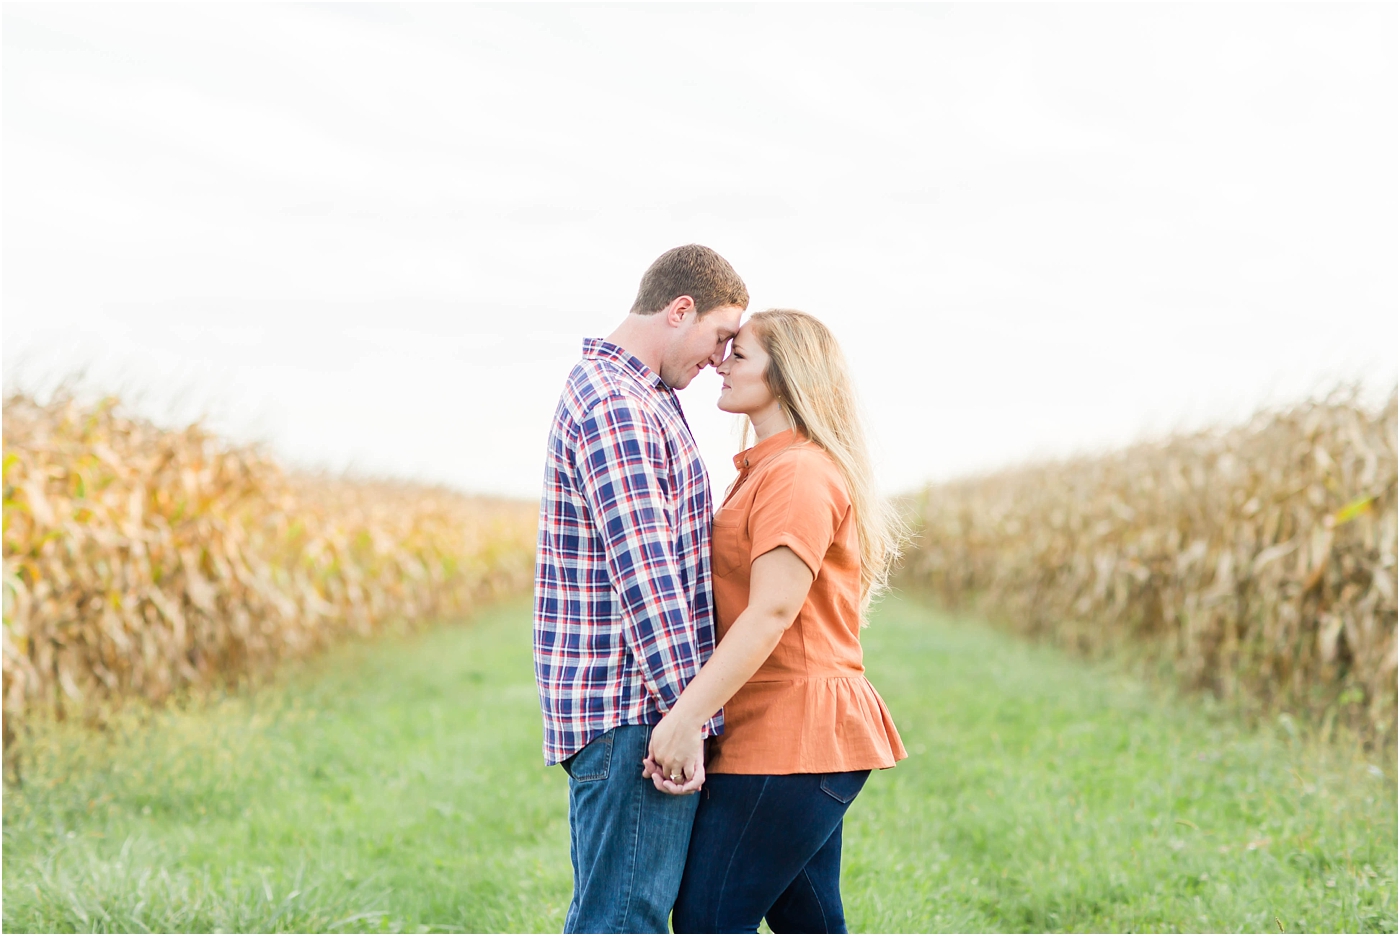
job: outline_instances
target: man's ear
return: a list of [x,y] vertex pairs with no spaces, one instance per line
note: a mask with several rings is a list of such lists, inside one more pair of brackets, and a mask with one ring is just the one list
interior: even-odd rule
[[668,306],[665,311],[668,323],[675,328],[681,325],[687,314],[695,308],[694,299],[688,295],[683,295],[674,299]]

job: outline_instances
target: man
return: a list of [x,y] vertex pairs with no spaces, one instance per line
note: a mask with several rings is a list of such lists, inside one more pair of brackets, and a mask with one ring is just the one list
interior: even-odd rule
[[[688,385],[707,365],[718,365],[748,303],[747,288],[728,262],[708,247],[690,245],[667,251],[646,271],[628,318],[606,339],[585,339],[582,359],[567,379],[550,433],[540,518],[535,589],[534,658],[544,723],[545,764],[562,763],[568,774],[574,891],[564,932],[665,932],[684,867],[697,797],[662,794],[642,772],[652,728],[671,707],[714,648],[709,532],[713,510],[706,471],[674,391]],[[694,763],[675,779],[691,792],[703,782],[703,765]],[[705,727],[707,737],[723,730],[719,712]]]

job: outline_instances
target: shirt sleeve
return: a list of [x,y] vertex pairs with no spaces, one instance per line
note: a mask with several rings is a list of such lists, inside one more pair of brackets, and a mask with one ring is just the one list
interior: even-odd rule
[[601,536],[610,573],[622,605],[623,639],[638,663],[648,690],[663,713],[668,712],[699,667],[695,625],[685,596],[674,550],[676,535],[668,506],[671,492],[666,441],[662,429],[633,402],[623,398],[608,398],[595,405],[582,422],[576,463],[581,488]]
[[750,562],[780,546],[787,546],[805,563],[816,577],[839,527],[851,507],[838,474],[823,453],[794,452],[780,458],[764,476],[755,496],[749,519],[749,528],[752,544]]

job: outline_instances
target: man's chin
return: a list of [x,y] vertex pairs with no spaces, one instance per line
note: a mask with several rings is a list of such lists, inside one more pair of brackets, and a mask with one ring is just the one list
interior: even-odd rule
[[697,369],[693,368],[680,374],[672,375],[675,380],[668,380],[664,373],[662,379],[671,389],[679,390],[685,389],[704,368]]

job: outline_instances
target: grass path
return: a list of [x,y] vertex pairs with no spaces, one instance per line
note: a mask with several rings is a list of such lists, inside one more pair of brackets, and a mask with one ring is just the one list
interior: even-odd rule
[[[565,777],[541,766],[526,605],[517,603],[486,611],[470,626],[343,646],[259,692],[155,718],[99,737],[62,731],[25,751],[25,783],[4,798],[3,921],[5,931],[559,931],[570,891]],[[913,757],[871,779],[847,820],[844,885],[851,928],[858,931],[1396,931],[1396,765],[1373,765],[1351,752],[1302,744],[1277,730],[1247,731],[1199,704],[1162,697],[1118,674],[966,624],[960,626],[912,602],[888,601],[866,636],[870,674],[894,713]]]

